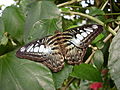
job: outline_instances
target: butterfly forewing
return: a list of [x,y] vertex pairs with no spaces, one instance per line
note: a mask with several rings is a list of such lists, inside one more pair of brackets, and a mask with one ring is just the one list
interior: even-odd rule
[[50,47],[49,47],[45,44],[46,42],[47,37],[43,38],[42,39],[31,42],[24,46],[19,49],[16,54],[18,56],[16,57],[23,58],[37,61],[43,61],[47,59],[46,56],[46,55],[51,53]]
[[57,72],[61,70],[63,68],[64,64],[64,60],[66,60],[68,64],[70,64],[74,65],[79,64],[83,61],[83,57],[84,57],[88,46],[91,42],[98,34],[102,32],[103,29],[101,25],[92,24],[90,25],[85,25],[78,27],[66,30],[63,32],[59,32],[54,35],[48,36],[38,40],[31,42],[28,44],[19,49],[16,54],[18,56],[16,57],[28,59],[38,62],[39,62],[45,65],[50,68],[53,72]]
[[38,62],[42,63],[48,67],[54,72],[58,72],[59,71],[63,68],[64,64],[64,56],[63,58],[61,51],[60,53],[59,49],[55,50],[53,50],[54,46],[52,45],[48,45],[47,41],[50,39],[48,38],[52,36],[49,36],[44,38],[31,42],[28,44],[22,47],[17,51],[16,56],[20,58],[28,59]]
[[84,25],[80,27],[73,28],[68,30],[67,31],[73,34],[73,38],[69,40],[69,41],[75,45],[77,47],[81,47],[79,48],[86,47],[87,47],[94,38],[103,31],[103,27],[101,25],[91,24],[89,25]]

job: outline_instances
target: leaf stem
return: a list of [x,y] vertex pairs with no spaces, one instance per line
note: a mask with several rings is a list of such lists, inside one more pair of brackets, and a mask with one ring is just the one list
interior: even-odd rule
[[87,64],[90,62],[93,56],[98,48],[96,47],[94,47],[91,45],[88,46],[92,48],[92,53],[85,62]]
[[76,78],[72,77],[65,86],[66,87],[64,87],[60,90],[66,90],[75,79]]
[[[112,36],[111,32],[103,41],[105,44]],[[117,32],[119,29],[120,28],[119,25],[113,30]]]
[[101,8],[101,10],[105,10],[104,9],[109,1],[110,0],[107,0]]
[[58,5],[56,6],[59,7],[60,7],[68,5],[76,2],[80,2],[82,0],[72,0]]

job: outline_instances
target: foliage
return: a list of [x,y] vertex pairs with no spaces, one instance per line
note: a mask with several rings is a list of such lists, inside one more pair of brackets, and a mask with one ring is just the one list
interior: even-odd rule
[[[120,19],[120,11],[119,6],[120,2],[117,0],[101,0],[95,0],[93,5],[89,0],[85,0],[87,4],[80,4],[85,2],[84,1],[78,0],[71,0],[73,1],[65,0],[16,0],[16,5],[12,5],[7,7],[2,11],[2,15],[0,17],[0,90],[52,90],[59,89],[66,90],[67,88],[71,90],[75,90],[79,89],[80,90],[88,90],[93,85],[96,89],[98,84],[102,90],[115,90],[120,89],[120,84],[119,86],[120,79],[119,58],[120,60],[119,53],[119,48],[120,44],[119,41],[120,35],[120,31],[116,34],[115,31],[119,29]],[[25,44],[29,42],[38,38],[41,38],[47,35],[52,35],[57,30],[62,31],[69,28],[84,24],[89,24],[92,23],[97,23],[103,25],[104,30],[92,43],[92,48],[88,48],[87,53],[84,58],[86,60],[84,64],[82,64],[75,66],[68,65],[66,64],[63,70],[59,72],[55,73],[51,72],[47,67],[40,63],[35,62],[24,59],[20,59],[15,56],[16,50]],[[112,34],[116,36],[112,39]],[[80,14],[73,13],[71,12],[77,12]],[[93,46],[97,47],[96,51]],[[113,33],[109,35],[110,32]],[[115,29],[114,32],[113,27]],[[87,13],[85,12],[90,11]],[[88,6],[82,6],[87,5]]]

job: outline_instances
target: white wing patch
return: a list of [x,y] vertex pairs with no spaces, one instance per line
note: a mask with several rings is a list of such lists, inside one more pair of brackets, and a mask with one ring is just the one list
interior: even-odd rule
[[77,38],[73,38],[71,41],[73,44],[79,47],[80,43],[81,43],[80,39]]
[[47,46],[46,45],[46,49],[44,45],[41,45],[38,50],[40,52],[47,53],[51,53],[51,48]]
[[44,49],[44,45],[41,45],[39,49],[39,52],[43,52],[45,48]]
[[47,54],[47,53],[51,53],[51,48],[50,47],[46,47],[43,52]]
[[76,34],[76,36],[79,40],[83,40],[84,39],[83,36],[79,35],[81,34]]
[[80,32],[85,32],[82,30],[80,30]]
[[88,31],[85,32],[88,34],[90,34],[90,32]]
[[26,51],[25,50],[25,47],[23,47],[19,50],[22,52]]
[[82,35],[78,34],[76,34],[76,38],[74,37],[71,41],[73,44],[79,47],[79,45],[83,42],[81,42],[84,38]]
[[84,37],[87,37],[87,33],[85,32],[84,32],[80,34]]
[[79,28],[76,29],[79,30]]
[[[29,46],[28,47],[26,51],[27,52],[30,53],[28,52],[32,53],[30,52],[37,53],[50,53],[51,52],[51,48],[46,46],[46,47],[43,45],[38,46],[38,44],[35,45],[33,44]],[[21,52],[25,51],[24,49],[26,48],[21,48]]]
[[92,25],[93,30],[94,29],[97,29],[99,27],[96,25]]
[[29,46],[28,45],[27,52],[31,52],[32,47],[33,49],[34,44],[33,44]]
[[89,27],[88,28],[84,28],[84,30],[86,30],[88,32],[93,32],[93,29]]
[[34,52],[38,52],[39,51],[39,47],[36,46],[34,49]]

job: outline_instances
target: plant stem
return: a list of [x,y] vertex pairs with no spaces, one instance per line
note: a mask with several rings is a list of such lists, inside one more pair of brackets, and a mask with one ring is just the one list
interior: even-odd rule
[[[64,13],[68,13],[74,15],[79,15],[85,17],[94,21],[103,26],[104,26],[104,23],[98,19],[92,16],[82,13],[70,11],[66,12],[62,12]],[[116,33],[112,28],[108,26],[108,31],[112,33],[114,35],[116,35]]]
[[91,45],[88,46],[92,48],[92,53],[85,62],[87,64],[90,62],[93,56],[98,48],[96,47],[94,47]]
[[110,0],[107,0],[101,8],[101,10],[105,10],[104,9],[109,1]]
[[80,2],[82,0],[72,0],[58,5],[56,6],[59,7],[60,7],[68,5],[76,2]]
[[72,77],[65,86],[66,87],[64,87],[60,90],[66,90],[75,79],[76,78]]
[[[103,41],[105,44],[112,36],[111,32]],[[118,31],[120,27],[119,28],[119,24],[114,30],[114,31]]]
[[103,14],[98,14],[94,16],[107,16],[116,15],[120,15],[120,13],[107,13]]

